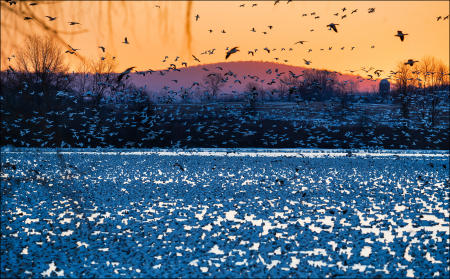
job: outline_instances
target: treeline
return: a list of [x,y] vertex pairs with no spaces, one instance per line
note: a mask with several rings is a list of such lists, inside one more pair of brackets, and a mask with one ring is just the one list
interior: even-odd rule
[[[405,148],[401,141],[404,134],[415,135],[419,142],[411,141],[412,147],[446,149],[448,144],[437,139],[432,142],[421,142],[427,134],[440,137],[444,132],[438,127],[442,118],[448,124],[445,114],[448,107],[448,74],[435,74],[445,68],[433,60],[426,69],[417,68],[422,61],[411,67],[400,63],[401,70],[391,74],[396,82],[388,96],[376,95],[364,98],[365,102],[393,104],[380,113],[386,113],[400,105],[404,120],[412,119],[412,114],[424,121],[420,127],[390,127],[371,122],[371,115],[364,115],[363,111],[355,108],[363,100],[354,94],[357,90],[357,83],[340,81],[338,73],[318,70],[306,70],[301,74],[288,73],[277,80],[279,87],[273,91],[267,91],[257,82],[252,80],[246,86],[245,92],[241,96],[242,106],[224,107],[193,106],[198,110],[195,117],[186,117],[185,112],[176,105],[162,109],[144,88],[137,88],[125,77],[119,81],[115,68],[117,62],[114,57],[105,56],[97,61],[82,63],[76,74],[68,72],[68,65],[64,63],[64,53],[51,38],[29,37],[24,47],[17,51],[14,66],[1,73],[1,97],[0,101],[1,125],[1,145],[11,144],[17,146],[52,147],[59,146],[88,147],[104,146],[125,147],[213,146],[230,147],[248,146],[271,147],[314,147],[333,148],[371,145],[371,139],[364,136],[375,128],[383,140],[375,141],[382,148]],[[309,122],[299,128],[289,121],[269,120],[259,115],[257,105],[266,100],[281,100],[296,101],[299,114],[314,105],[314,110],[308,112],[311,118],[321,114],[330,115],[338,111],[345,124],[332,132]],[[178,92],[173,91],[163,92],[164,102],[188,102],[193,93],[198,93],[207,101],[218,100],[221,89],[228,78],[221,73],[213,73],[205,76],[195,89]],[[353,130],[361,131],[361,139],[344,136]],[[308,143],[307,138],[317,140],[320,144]],[[234,127],[232,131],[225,131],[230,126]],[[422,77],[419,73],[428,73]]]

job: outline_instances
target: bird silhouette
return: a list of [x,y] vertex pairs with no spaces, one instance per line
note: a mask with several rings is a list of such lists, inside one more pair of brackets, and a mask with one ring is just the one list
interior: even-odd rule
[[233,47],[233,48],[229,50],[226,54],[225,59],[228,59],[230,55],[239,51],[241,51],[237,48],[239,47]]
[[97,47],[99,48],[103,51],[101,52],[105,52],[105,47],[101,46]]
[[409,34],[406,34],[401,31],[397,31],[397,34],[395,35],[393,35],[399,37],[401,41],[404,41],[404,37]]
[[133,66],[134,67],[130,67],[128,68],[124,71],[118,76],[118,80],[117,80],[119,83],[124,76],[129,74],[135,67]]
[[123,42],[121,43],[128,44],[129,44],[127,37],[125,37]]
[[197,22],[200,16],[197,14],[195,17],[195,18]]
[[81,23],[72,21],[67,23],[69,23],[69,25],[81,25],[79,24]]
[[24,20],[30,20],[34,18],[26,16],[25,18],[24,16]]
[[192,55],[192,57],[193,57],[195,61],[200,62],[200,61],[196,56]]
[[326,26],[329,27],[329,30],[333,29],[337,34],[338,31],[336,27],[336,25],[340,25],[339,24],[331,23]]
[[56,17],[46,16],[49,20],[49,21],[53,21],[57,18]]
[[305,64],[308,65],[310,65],[312,62],[305,59],[303,59]]
[[413,66],[414,62],[415,63],[420,61],[416,61],[412,59],[408,59],[408,61],[404,63],[406,65]]

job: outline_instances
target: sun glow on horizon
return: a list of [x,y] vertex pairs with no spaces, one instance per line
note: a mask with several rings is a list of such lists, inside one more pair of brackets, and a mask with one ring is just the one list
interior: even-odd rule
[[[293,1],[288,4],[284,1],[274,5],[272,1],[121,1],[70,1],[64,2],[38,1],[38,5],[29,7],[27,2],[18,4],[12,9],[19,9],[22,15],[33,12],[33,20],[24,20],[22,16],[14,16],[7,4],[2,2],[1,31],[8,36],[2,36],[2,71],[15,63],[8,59],[22,43],[25,34],[45,34],[38,21],[57,26],[60,38],[71,46],[80,49],[77,53],[88,60],[97,61],[104,55],[115,56],[117,73],[133,65],[138,70],[158,70],[167,69],[171,63],[182,69],[181,63],[186,62],[189,66],[234,61],[252,61],[275,62],[290,65],[349,73],[349,70],[360,71],[362,67],[384,69],[383,77],[400,62],[413,58],[419,60],[426,55],[432,55],[448,64],[449,58],[449,20],[442,19],[448,15],[449,1],[443,1],[348,1]],[[81,63],[74,55],[66,54],[71,71],[76,71]],[[239,47],[240,51],[231,55],[229,59],[225,60],[226,48]],[[395,35],[399,29],[408,34],[403,42]],[[334,32],[326,26],[331,23],[336,23],[338,32]],[[51,22],[47,21],[47,14],[57,18]],[[69,25],[70,21],[80,22],[78,25]],[[305,65],[304,59],[312,62],[310,66]],[[73,34],[65,34],[66,31],[81,32]],[[376,8],[372,14],[368,12],[371,7]],[[122,43],[126,36],[130,44]],[[202,62],[196,62],[192,55],[196,56]],[[294,44],[300,40],[307,41],[302,44]],[[99,46],[104,46],[106,50],[104,54]],[[442,17],[438,22],[437,15]]]

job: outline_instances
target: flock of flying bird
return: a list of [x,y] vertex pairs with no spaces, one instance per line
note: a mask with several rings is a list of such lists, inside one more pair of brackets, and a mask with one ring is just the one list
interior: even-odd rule
[[[334,13],[333,15],[342,19],[346,18],[348,14],[344,14],[347,10],[352,15],[358,12],[358,9],[349,10],[345,7],[343,7],[340,12]],[[232,48],[228,47],[225,50],[225,60],[226,60],[241,50],[237,46]],[[118,81],[122,80],[124,76],[129,77],[128,75],[137,67],[133,66],[120,73],[118,77]],[[338,27],[340,24],[331,22],[325,26],[331,31],[339,33]],[[409,34],[399,30],[394,36],[398,37],[402,43]],[[77,51],[81,50],[68,45],[67,53],[77,55]],[[412,66],[419,60],[409,59],[404,64]],[[276,48],[270,49],[266,46],[263,50],[269,54],[277,50]],[[258,49],[256,48],[247,51],[248,54],[253,56],[257,53]],[[202,52],[201,55],[207,54],[211,55],[215,54],[215,49]],[[303,45],[309,41],[303,40],[299,40],[293,44],[296,45]],[[440,16],[436,17],[437,21],[442,20],[448,20],[449,16]],[[168,70],[178,70],[175,64],[171,63]],[[309,15],[314,16],[314,19],[318,19],[321,17],[315,13],[317,12],[310,12]],[[304,64],[309,66],[313,61],[303,58]],[[151,69],[147,71],[135,71],[140,74],[145,75],[145,73],[153,73]],[[80,25],[81,23],[74,21],[68,21],[68,25]],[[122,44],[129,45],[130,43],[127,37],[124,37]],[[201,60],[196,56],[192,54],[192,57],[195,62],[201,63]],[[55,21],[57,17],[46,15],[49,21]],[[12,0],[3,0],[11,5],[15,5],[17,3]],[[368,8],[367,13],[371,14],[375,12],[375,8]],[[106,48],[103,46],[98,46],[102,53],[106,53]],[[280,51],[293,51],[292,46],[287,49],[282,47]],[[196,22],[201,18],[199,14],[195,14],[194,18]],[[377,70],[373,73],[380,77],[381,70]],[[182,60],[181,65],[187,67],[188,63]],[[31,20],[34,18],[26,16],[23,20]],[[244,8],[247,4],[239,4],[239,8]],[[279,0],[274,1],[274,5],[278,5],[281,1]],[[35,6],[39,4],[35,2],[33,2],[28,5]],[[268,30],[272,30],[274,25],[268,25]],[[258,3],[252,3],[250,7],[256,7]],[[169,57],[165,56],[162,62],[166,62]],[[253,26],[250,30],[252,32],[257,32]],[[180,57],[178,55],[173,62],[178,61]],[[302,17],[308,16],[308,13],[303,13]],[[334,47],[330,46],[327,50],[331,51]],[[357,47],[351,46],[350,50],[352,51]],[[208,33],[212,33],[213,29],[208,29]],[[307,51],[309,53],[313,51],[310,47]],[[7,59],[10,60],[16,56],[13,55]],[[369,79],[373,79],[373,75],[368,75]],[[104,60],[106,59],[103,55],[100,60]],[[160,5],[155,5],[155,8],[160,8]],[[221,33],[226,33],[226,31],[222,29]],[[284,58],[284,62],[288,63],[288,60]],[[267,30],[262,32],[267,35]],[[339,49],[344,50],[344,45]],[[293,0],[288,0],[287,3],[288,4]],[[376,48],[372,44],[371,49]],[[320,48],[321,52],[326,49]],[[278,61],[279,57],[273,58]],[[350,70],[351,74],[356,71]],[[309,31],[314,31],[314,28]],[[116,58],[114,55],[112,59]],[[367,72],[367,70],[361,69]]]

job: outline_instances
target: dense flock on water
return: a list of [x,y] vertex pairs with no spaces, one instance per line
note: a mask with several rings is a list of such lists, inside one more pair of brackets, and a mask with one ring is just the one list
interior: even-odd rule
[[[372,65],[352,65],[342,73],[330,70],[321,70],[316,54],[341,56],[368,51],[375,54],[380,45],[354,42],[335,44],[333,38],[343,38],[351,28],[346,23],[349,18],[378,16],[380,9],[347,7],[325,13],[313,10],[299,13],[303,33],[284,46],[256,45],[248,49],[242,41],[230,46],[179,56],[162,54],[162,70],[152,70],[158,65],[133,65],[128,61],[117,68],[120,57],[113,53],[117,45],[129,52],[140,42],[131,30],[113,30],[122,36],[84,47],[64,40],[61,35],[75,34],[93,23],[67,17],[51,8],[47,14],[39,14],[41,6],[57,3],[7,0],[1,2],[2,12],[14,15],[9,25],[17,32],[17,16],[26,30],[38,27],[50,36],[31,35],[7,57],[6,71],[0,71],[1,193],[0,278],[31,277],[153,277],[157,278],[190,277],[316,278],[333,277],[446,278],[450,276],[449,247],[450,233],[449,122],[449,67],[437,57],[404,57],[411,49],[398,53],[399,60],[395,69],[381,69]],[[236,38],[231,26],[210,26],[205,15],[197,13],[188,0],[186,32],[195,24],[202,26],[215,45],[217,38]],[[393,26],[383,36],[405,46],[419,35],[411,28]],[[266,26],[246,27],[249,33],[270,37],[282,30],[269,20]],[[448,22],[449,16],[424,14],[422,20],[433,20],[433,27]],[[262,66],[242,60],[232,72],[229,61],[234,59],[276,61]],[[334,45],[316,45],[313,34],[328,36]],[[250,13],[258,11],[258,3],[234,3]],[[168,8],[156,3],[150,7],[167,16]],[[85,54],[94,50],[99,54],[93,59],[85,59]],[[218,56],[225,60],[215,64],[203,64]],[[296,5],[275,0],[273,6]],[[80,57],[76,73],[70,63]],[[293,53],[298,61],[290,61],[286,58]],[[299,61],[304,68],[288,66]]]
[[253,157],[237,151],[220,155],[148,153],[100,150],[83,152],[79,150],[26,149],[16,152],[12,149],[3,149],[2,163],[1,266],[2,277],[30,276],[34,277],[61,276],[79,277],[92,276],[183,277],[260,276],[283,277],[365,276],[400,277],[448,277],[449,201],[448,154],[444,152],[377,154],[383,156],[357,155],[313,157],[318,153]]

